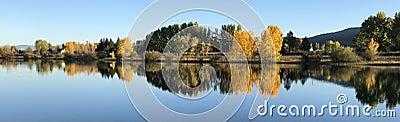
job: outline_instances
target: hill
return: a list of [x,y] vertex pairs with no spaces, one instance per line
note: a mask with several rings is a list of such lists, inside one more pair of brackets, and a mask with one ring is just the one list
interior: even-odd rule
[[[16,48],[19,50],[24,50],[28,48],[29,47],[34,50],[35,48],[35,46],[31,45],[16,45]],[[6,45],[9,49],[11,46],[7,45]],[[2,47],[4,46],[0,46],[0,48]]]
[[358,34],[360,31],[360,27],[355,27],[353,28],[348,28],[341,31],[329,33],[319,35],[309,38],[310,42],[314,44],[318,42],[319,43],[322,45],[323,44],[330,40],[338,41],[342,44],[340,45],[349,46],[353,44],[353,40],[357,33]]

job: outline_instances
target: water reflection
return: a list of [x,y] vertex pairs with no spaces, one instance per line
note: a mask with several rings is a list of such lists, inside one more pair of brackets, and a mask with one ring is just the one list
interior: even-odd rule
[[[220,92],[220,94],[228,94],[251,93],[253,88],[257,88],[260,93],[266,96],[278,97],[280,88],[284,88],[284,90],[290,90],[292,84],[297,83],[305,84],[310,78],[320,82],[326,82],[348,88],[354,88],[356,96],[360,103],[375,107],[379,104],[386,104],[386,108],[394,108],[399,104],[400,96],[400,67],[372,67],[350,66],[308,65],[283,65],[269,66],[265,69],[261,69],[261,64],[249,64],[249,68],[238,69],[242,64],[213,63],[209,64],[191,63],[173,63],[166,65],[173,67],[179,65],[179,76],[184,82],[172,82],[172,86],[180,89],[179,91],[171,90],[167,85],[166,80],[174,81],[177,77],[167,77],[170,79],[164,79],[162,73],[162,67],[161,63],[148,63],[144,64],[140,62],[120,63],[122,62],[76,62],[54,61],[25,61],[21,62],[15,61],[6,61],[0,60],[0,69],[9,71],[21,66],[25,66],[30,70],[36,71],[39,74],[49,76],[52,71],[63,71],[68,76],[73,77],[78,74],[91,75],[100,74],[102,77],[107,79],[116,77],[128,83],[133,83],[133,77],[136,76],[146,77],[148,83],[162,90],[175,94],[181,94],[191,96],[196,96],[209,90]],[[249,78],[244,77],[243,71],[249,72]],[[205,70],[204,67],[212,67],[213,70]],[[167,69],[170,67],[164,67],[168,70],[177,70],[175,69]]]

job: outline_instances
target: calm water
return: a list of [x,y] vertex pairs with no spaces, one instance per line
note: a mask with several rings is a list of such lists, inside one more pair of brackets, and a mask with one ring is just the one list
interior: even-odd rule
[[[205,112],[213,108],[223,101],[225,96],[247,95],[242,105],[236,114],[229,121],[248,121],[249,112],[257,93],[265,96],[265,100],[270,96],[268,105],[295,105],[299,106],[309,104],[319,106],[331,103],[337,104],[337,94],[345,94],[347,98],[347,104],[362,106],[367,105],[373,107],[372,112],[379,110],[396,110],[396,117],[359,117],[333,116],[325,115],[321,117],[281,117],[276,115],[270,116],[259,116],[252,121],[261,121],[328,120],[364,121],[369,120],[399,121],[400,79],[400,67],[388,67],[330,66],[326,65],[318,66],[284,65],[278,65],[262,70],[260,65],[250,65],[248,70],[239,70],[226,64],[170,64],[166,66],[179,67],[179,76],[183,82],[168,82],[178,88],[195,88],[193,89],[184,89],[177,91],[169,88],[166,82],[174,79],[163,79],[161,63],[150,63],[132,62],[128,63],[106,62],[75,62],[53,61],[36,61],[12,62],[0,60],[0,121],[15,120],[31,120],[43,121],[60,120],[71,121],[75,120],[92,121],[100,120],[111,121],[144,121],[131,103],[125,88],[125,84],[134,85],[141,82],[145,82],[150,86],[154,94],[163,105],[178,112],[190,114]],[[212,71],[203,67],[212,67]],[[133,92],[141,92],[139,89]],[[157,114],[164,114],[155,112]]]

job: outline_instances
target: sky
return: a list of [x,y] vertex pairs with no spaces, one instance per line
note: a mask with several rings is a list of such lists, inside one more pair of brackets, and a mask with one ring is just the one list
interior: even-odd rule
[[[116,39],[118,37],[126,37],[131,29],[132,24],[141,13],[145,9],[155,1],[151,0],[50,0],[2,0],[0,3],[0,45],[13,45],[26,44],[33,45],[36,39],[44,39],[55,45],[70,41],[84,42],[87,40],[91,42],[98,42],[100,38],[107,37]],[[298,37],[309,37],[324,33],[337,31],[345,29],[349,27],[359,27],[364,20],[370,16],[375,14],[379,11],[385,12],[387,16],[393,17],[396,12],[400,12],[400,2],[397,0],[371,0],[367,1],[363,0],[292,0],[243,0],[250,5],[261,18],[266,26],[271,25],[276,25],[280,27],[284,35],[291,30]],[[206,11],[191,11],[174,16],[166,21],[163,25],[193,21],[197,21],[201,24],[210,25],[219,27],[223,24],[232,23],[236,22],[222,15]],[[146,34],[141,37],[133,37],[133,41],[144,38]],[[202,0],[192,0],[194,4]],[[173,5],[166,5],[166,10]],[[227,5],[229,5],[229,0],[227,0]]]

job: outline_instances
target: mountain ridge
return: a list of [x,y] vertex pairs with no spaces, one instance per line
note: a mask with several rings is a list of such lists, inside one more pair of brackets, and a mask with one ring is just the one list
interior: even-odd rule
[[354,41],[354,37],[359,33],[361,28],[359,27],[349,27],[351,28],[342,29],[344,30],[334,32],[326,33],[314,36],[308,39],[314,46],[317,42],[321,45],[326,43],[327,41],[331,40],[335,41],[339,41],[341,45],[346,46],[350,46],[352,45]]

